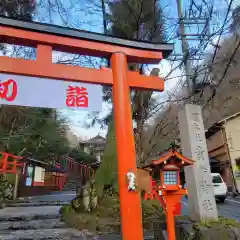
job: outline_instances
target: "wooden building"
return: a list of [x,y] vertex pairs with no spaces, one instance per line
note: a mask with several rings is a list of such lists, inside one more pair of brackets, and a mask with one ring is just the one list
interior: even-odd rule
[[52,191],[57,190],[60,183],[59,178],[63,178],[65,173],[64,172],[61,168],[53,167],[48,163],[31,158],[25,158],[24,161],[24,165],[22,171],[19,175],[19,179],[18,194],[16,194],[20,197],[32,196],[48,194]]
[[210,159],[210,163],[212,172],[216,172],[220,173],[222,177],[227,184],[230,191],[234,185],[240,193],[240,161],[237,159],[240,159],[240,112],[231,116],[220,121],[215,124],[205,132],[206,137],[207,141],[208,151]]

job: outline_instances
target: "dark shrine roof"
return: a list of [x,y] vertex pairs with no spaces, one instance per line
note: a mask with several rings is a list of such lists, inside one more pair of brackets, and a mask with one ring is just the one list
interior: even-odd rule
[[106,144],[106,138],[103,137],[99,135],[96,136],[90,139],[85,141],[81,141],[80,144]]

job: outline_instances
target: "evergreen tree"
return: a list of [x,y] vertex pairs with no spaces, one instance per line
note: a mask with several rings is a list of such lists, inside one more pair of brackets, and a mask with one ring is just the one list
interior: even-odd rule
[[1,0],[0,3],[0,15],[7,16],[7,17],[16,18],[24,20],[32,20],[32,16],[34,9],[35,11],[36,4],[36,0],[10,0],[12,1],[6,0]]

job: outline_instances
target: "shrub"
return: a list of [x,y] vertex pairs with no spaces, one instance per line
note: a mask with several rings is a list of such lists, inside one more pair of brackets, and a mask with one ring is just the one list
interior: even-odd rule
[[64,205],[60,208],[59,213],[63,215],[67,215],[75,212],[75,211],[72,207],[71,205]]

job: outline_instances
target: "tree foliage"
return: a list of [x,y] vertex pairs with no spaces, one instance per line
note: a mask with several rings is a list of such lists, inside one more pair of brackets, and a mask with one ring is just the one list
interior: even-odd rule
[[1,150],[13,153],[19,155],[28,155],[43,159],[47,158],[50,153],[57,153],[60,155],[69,152],[69,146],[68,141],[66,137],[66,131],[68,130],[68,126],[66,120],[62,118],[56,118],[56,114],[55,110],[43,108],[30,108],[24,107],[6,106],[2,105],[0,111],[0,138]]
[[0,14],[6,16],[13,18],[18,18],[24,20],[31,20],[32,18],[33,11],[35,10],[36,5],[36,1],[34,0],[21,0],[23,1],[15,0],[10,0],[12,1],[6,0],[1,0],[0,3]]
[[71,150],[69,154],[70,157],[74,158],[77,162],[91,165],[92,164],[97,162],[97,160],[95,156],[87,153],[83,151],[78,149],[79,148],[75,148]]
[[164,40],[163,21],[163,17],[162,12],[159,1],[153,0],[138,0],[140,1],[132,0],[123,0],[119,1],[114,1],[109,4],[111,14],[108,15],[108,20],[110,20],[112,25],[109,31],[112,35],[124,38],[139,40],[143,40],[157,42],[161,42]]

